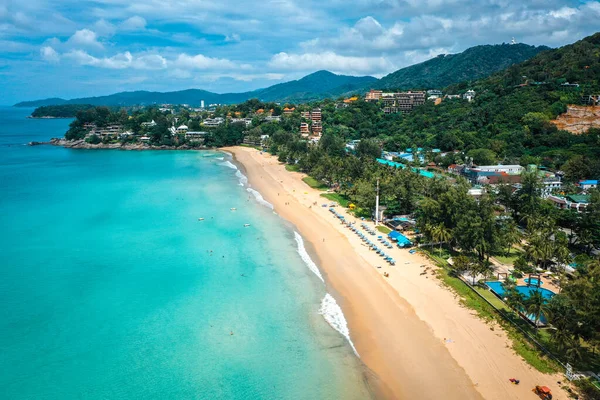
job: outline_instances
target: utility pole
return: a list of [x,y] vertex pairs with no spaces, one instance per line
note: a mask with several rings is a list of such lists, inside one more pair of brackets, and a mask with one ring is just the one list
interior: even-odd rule
[[377,226],[378,225],[379,215],[379,179],[377,179],[376,199],[375,221],[375,225]]

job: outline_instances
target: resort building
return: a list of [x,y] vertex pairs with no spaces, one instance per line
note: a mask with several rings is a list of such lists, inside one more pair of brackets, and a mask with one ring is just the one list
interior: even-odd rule
[[251,126],[252,120],[251,118],[232,118],[231,121],[231,123],[242,123],[247,127]]
[[181,126],[177,127],[176,132],[178,134],[186,134],[188,131],[188,127],[185,125],[179,125]]
[[188,140],[197,140],[197,141],[201,140],[203,141],[205,136],[208,134],[206,131],[189,131],[185,133],[185,138]]
[[295,110],[295,108],[294,107],[290,108],[286,107],[283,110],[283,114],[284,116],[288,116],[292,114]]
[[314,121],[312,124],[312,131],[313,135],[317,136],[321,136],[322,132],[322,123],[319,121]]
[[442,91],[434,89],[430,90],[427,90],[427,99],[430,100],[441,98],[443,94],[442,95]]
[[322,117],[320,108],[316,108],[312,110],[310,114],[310,118],[313,122],[316,121],[321,121],[321,117]]
[[467,92],[463,94],[463,99],[468,100],[470,103],[475,97],[475,91],[471,90],[468,90]]
[[310,119],[311,117],[310,111],[304,111],[300,113],[302,118]]
[[388,114],[391,113],[403,112],[403,113],[412,111],[414,107],[425,104],[425,92],[410,92],[390,93],[382,93],[381,100],[384,106],[383,111]]
[[217,118],[208,118],[203,121],[203,126],[208,127],[217,127],[223,123],[224,123],[224,118],[220,117],[215,117]]
[[478,166],[473,168],[477,170],[485,172],[494,172],[510,174],[521,174],[525,168],[519,165],[493,165],[491,166]]
[[153,127],[157,125],[155,121],[153,120],[149,122],[142,122],[141,125],[142,127],[149,128]]
[[365,101],[370,102],[375,102],[379,101],[382,96],[383,92],[382,90],[369,90],[371,91],[367,93],[365,97]]
[[581,180],[578,184],[579,187],[584,191],[586,191],[590,189],[597,188],[598,184],[598,180]]
[[542,179],[542,197],[546,198],[552,194],[552,192],[562,189],[562,182],[559,176],[553,175],[554,176],[549,176]]
[[267,121],[272,122],[280,122],[281,118],[280,116],[268,116],[264,119]]
[[93,127],[90,131],[89,134],[93,135],[102,136],[118,136],[123,130],[123,126],[119,124],[112,124],[114,125],[109,125],[105,127],[100,127],[100,128],[93,125]]
[[300,133],[301,133],[303,137],[307,137],[310,133],[309,124],[304,122],[300,124]]
[[562,209],[569,209],[574,210],[578,212],[583,212],[589,203],[589,196],[585,195],[572,195],[564,196],[552,195],[547,196],[547,200],[551,201],[557,208]]

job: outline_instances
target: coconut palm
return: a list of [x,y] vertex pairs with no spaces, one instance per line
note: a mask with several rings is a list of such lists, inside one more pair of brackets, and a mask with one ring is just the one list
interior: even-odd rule
[[444,224],[442,223],[441,223],[434,228],[436,238],[437,236],[437,241],[439,241],[439,250],[441,256],[442,243],[446,242],[450,241],[450,240],[452,236],[450,230],[446,228]]
[[529,297],[524,302],[525,309],[527,313],[534,316],[534,323],[537,329],[541,317],[546,308],[547,301],[544,297],[541,291],[537,290],[532,290]]

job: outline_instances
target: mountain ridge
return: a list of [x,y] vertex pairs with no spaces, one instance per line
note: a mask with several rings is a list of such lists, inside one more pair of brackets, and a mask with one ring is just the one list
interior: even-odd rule
[[257,98],[263,101],[274,101],[291,102],[317,100],[327,97],[341,95],[350,88],[361,88],[370,82],[376,82],[377,78],[366,76],[359,77],[334,74],[328,71],[319,70],[300,79],[281,83],[265,88],[252,91],[237,93],[225,93],[221,94],[199,89],[186,89],[172,92],[134,91],[119,92],[111,95],[76,98],[67,100],[59,98],[53,98],[20,102],[13,106],[18,107],[36,107],[48,105],[83,104],[119,106],[162,104],[199,104],[202,99],[207,104],[228,104],[242,102],[251,98]]

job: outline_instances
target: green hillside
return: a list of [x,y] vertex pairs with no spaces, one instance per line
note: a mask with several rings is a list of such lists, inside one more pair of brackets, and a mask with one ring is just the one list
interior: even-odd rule
[[377,79],[369,76],[359,77],[341,75],[337,75],[327,71],[321,70],[297,80],[274,85],[265,89],[252,92],[256,97],[263,101],[271,101],[292,102],[318,100],[328,97],[336,97],[346,92],[361,88],[369,84],[377,81]]
[[505,69],[514,64],[524,61],[549,48],[545,46],[532,46],[524,44],[502,44],[500,45],[485,45],[472,47],[461,53],[455,54],[440,55],[424,62],[401,69],[382,78],[377,85],[380,89],[400,89],[423,88],[429,89],[434,88],[438,89],[455,83],[474,80],[488,76],[493,73]]

